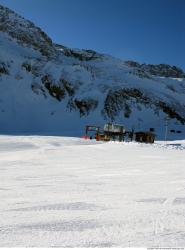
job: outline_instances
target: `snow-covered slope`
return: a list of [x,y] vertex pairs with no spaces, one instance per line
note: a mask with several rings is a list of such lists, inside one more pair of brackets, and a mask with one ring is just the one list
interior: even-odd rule
[[124,124],[127,129],[144,130],[154,127],[158,138],[162,138],[165,130],[165,118],[169,116],[169,129],[176,131],[169,134],[169,138],[185,138],[185,75],[183,71],[176,67],[163,64],[159,65],[145,65],[130,61],[126,62],[107,55],[101,54],[91,50],[70,49],[63,46],[54,44],[48,36],[31,22],[26,20],[7,8],[0,6],[0,133],[20,133],[59,134],[76,136],[82,135],[86,124],[92,124],[102,125],[106,122],[112,121]]

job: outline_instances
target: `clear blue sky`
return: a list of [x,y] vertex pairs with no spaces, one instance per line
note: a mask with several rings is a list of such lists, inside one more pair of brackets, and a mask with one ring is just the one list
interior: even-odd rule
[[136,61],[150,63],[166,63],[179,66],[185,70],[185,0],[0,0],[0,3],[12,9],[21,15],[30,20],[40,27],[52,38],[54,42],[75,48],[93,49],[102,52],[110,54],[120,58],[136,60]]

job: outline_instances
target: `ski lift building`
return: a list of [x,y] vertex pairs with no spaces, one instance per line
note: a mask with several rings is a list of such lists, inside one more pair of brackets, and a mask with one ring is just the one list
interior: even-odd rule
[[109,124],[105,124],[104,127],[104,132],[105,136],[111,140],[115,140],[124,141],[125,129],[123,125],[108,123]]
[[135,141],[139,142],[148,143],[154,143],[155,138],[155,134],[150,132],[145,132],[139,131],[141,132],[135,132]]

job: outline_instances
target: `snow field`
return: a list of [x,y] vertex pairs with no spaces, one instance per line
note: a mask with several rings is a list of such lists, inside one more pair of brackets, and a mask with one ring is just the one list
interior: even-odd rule
[[178,247],[185,246],[185,141],[162,142],[158,142],[152,145],[134,143],[105,143],[75,138],[42,136],[0,136],[0,247],[16,247],[97,247],[140,247],[163,246]]

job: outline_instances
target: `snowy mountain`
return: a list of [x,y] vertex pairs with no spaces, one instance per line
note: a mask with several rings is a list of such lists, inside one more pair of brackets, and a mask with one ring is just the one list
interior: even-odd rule
[[84,125],[93,124],[102,126],[106,122],[112,121],[124,124],[127,130],[131,129],[138,130],[148,130],[153,127],[159,139],[164,137],[166,118],[169,118],[168,135],[169,139],[185,138],[185,73],[177,67],[164,64],[156,65],[141,64],[131,61],[123,61],[108,55],[98,53],[92,50],[84,50],[72,49],[56,44],[40,29],[31,22],[26,20],[7,8],[0,6],[0,134],[4,133],[57,134],[79,136],[84,134]]

